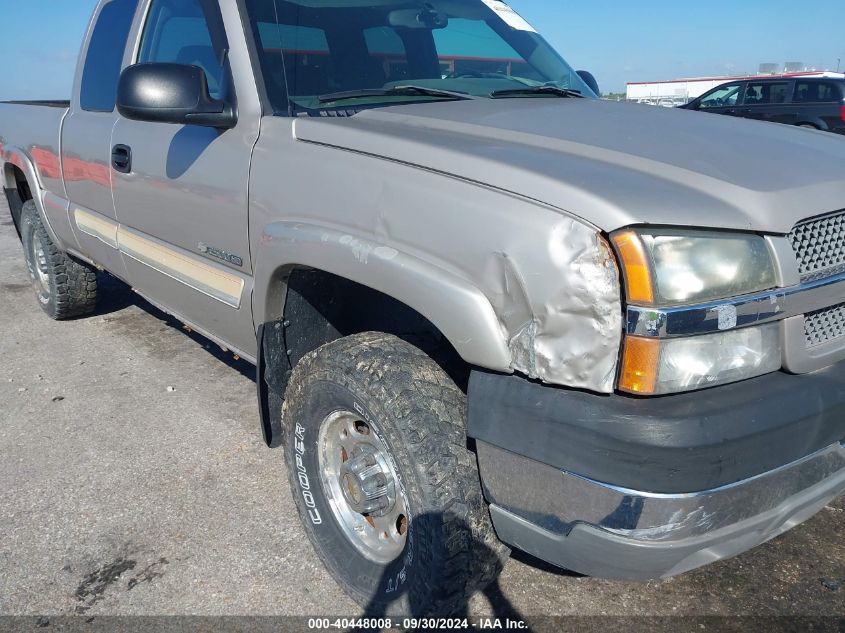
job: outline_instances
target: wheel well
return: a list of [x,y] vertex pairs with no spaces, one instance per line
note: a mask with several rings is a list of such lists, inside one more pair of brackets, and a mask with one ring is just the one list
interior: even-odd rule
[[18,167],[13,167],[13,175],[16,187],[23,202],[26,202],[33,199],[33,195],[29,184],[24,173]]
[[5,188],[5,194],[15,227],[20,238],[20,221],[22,209],[25,202],[33,199],[32,191],[23,172],[18,168],[14,166],[8,167],[11,171],[6,179],[8,183],[14,185]]
[[258,385],[264,435],[269,446],[277,446],[279,441],[281,405],[290,375],[300,360],[309,353],[327,343],[355,334],[372,331],[392,334],[421,349],[440,365],[462,390],[466,392],[471,369],[436,326],[415,310],[388,295],[331,273],[303,267],[293,269],[287,277],[287,290],[283,317],[279,320],[263,324],[259,329]]

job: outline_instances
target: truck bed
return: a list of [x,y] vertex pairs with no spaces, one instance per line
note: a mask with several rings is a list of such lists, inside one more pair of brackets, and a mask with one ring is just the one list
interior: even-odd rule
[[16,101],[14,102],[0,102],[0,168],[6,162],[20,164],[14,157],[22,155],[34,166],[39,184],[44,191],[62,195],[64,190],[61,168],[61,128],[70,104],[65,101]]

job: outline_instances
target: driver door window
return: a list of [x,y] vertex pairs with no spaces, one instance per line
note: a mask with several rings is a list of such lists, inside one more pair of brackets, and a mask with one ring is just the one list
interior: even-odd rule
[[138,63],[152,62],[173,63],[198,66],[203,69],[207,77],[210,95],[216,99],[222,98],[222,86],[223,69],[213,45],[209,27],[200,4],[199,0],[153,0],[143,36]]
[[718,88],[707,95],[703,97],[699,105],[699,109],[713,109],[718,108],[733,107],[737,105],[741,84],[733,84]]

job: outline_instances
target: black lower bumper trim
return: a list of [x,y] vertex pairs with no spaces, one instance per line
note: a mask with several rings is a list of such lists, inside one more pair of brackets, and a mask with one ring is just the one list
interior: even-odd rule
[[796,376],[779,372],[739,383],[702,391],[657,398],[636,398],[617,395],[605,396],[542,385],[521,377],[474,371],[469,384],[469,436],[565,471],[616,486],[648,492],[675,494],[709,490],[753,477],[801,459],[845,438],[845,362],[811,374]]

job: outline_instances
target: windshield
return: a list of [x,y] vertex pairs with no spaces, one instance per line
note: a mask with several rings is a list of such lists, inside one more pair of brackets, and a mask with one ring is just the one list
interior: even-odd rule
[[[545,86],[571,90],[588,97],[596,96],[578,75],[526,21],[500,0],[246,0],[268,95],[275,111],[280,114],[325,114],[333,110],[347,112],[365,108],[458,98],[437,91],[465,94],[474,97],[489,97],[496,92]],[[553,98],[554,92],[517,91],[521,97]],[[396,90],[409,86],[430,90]]]

